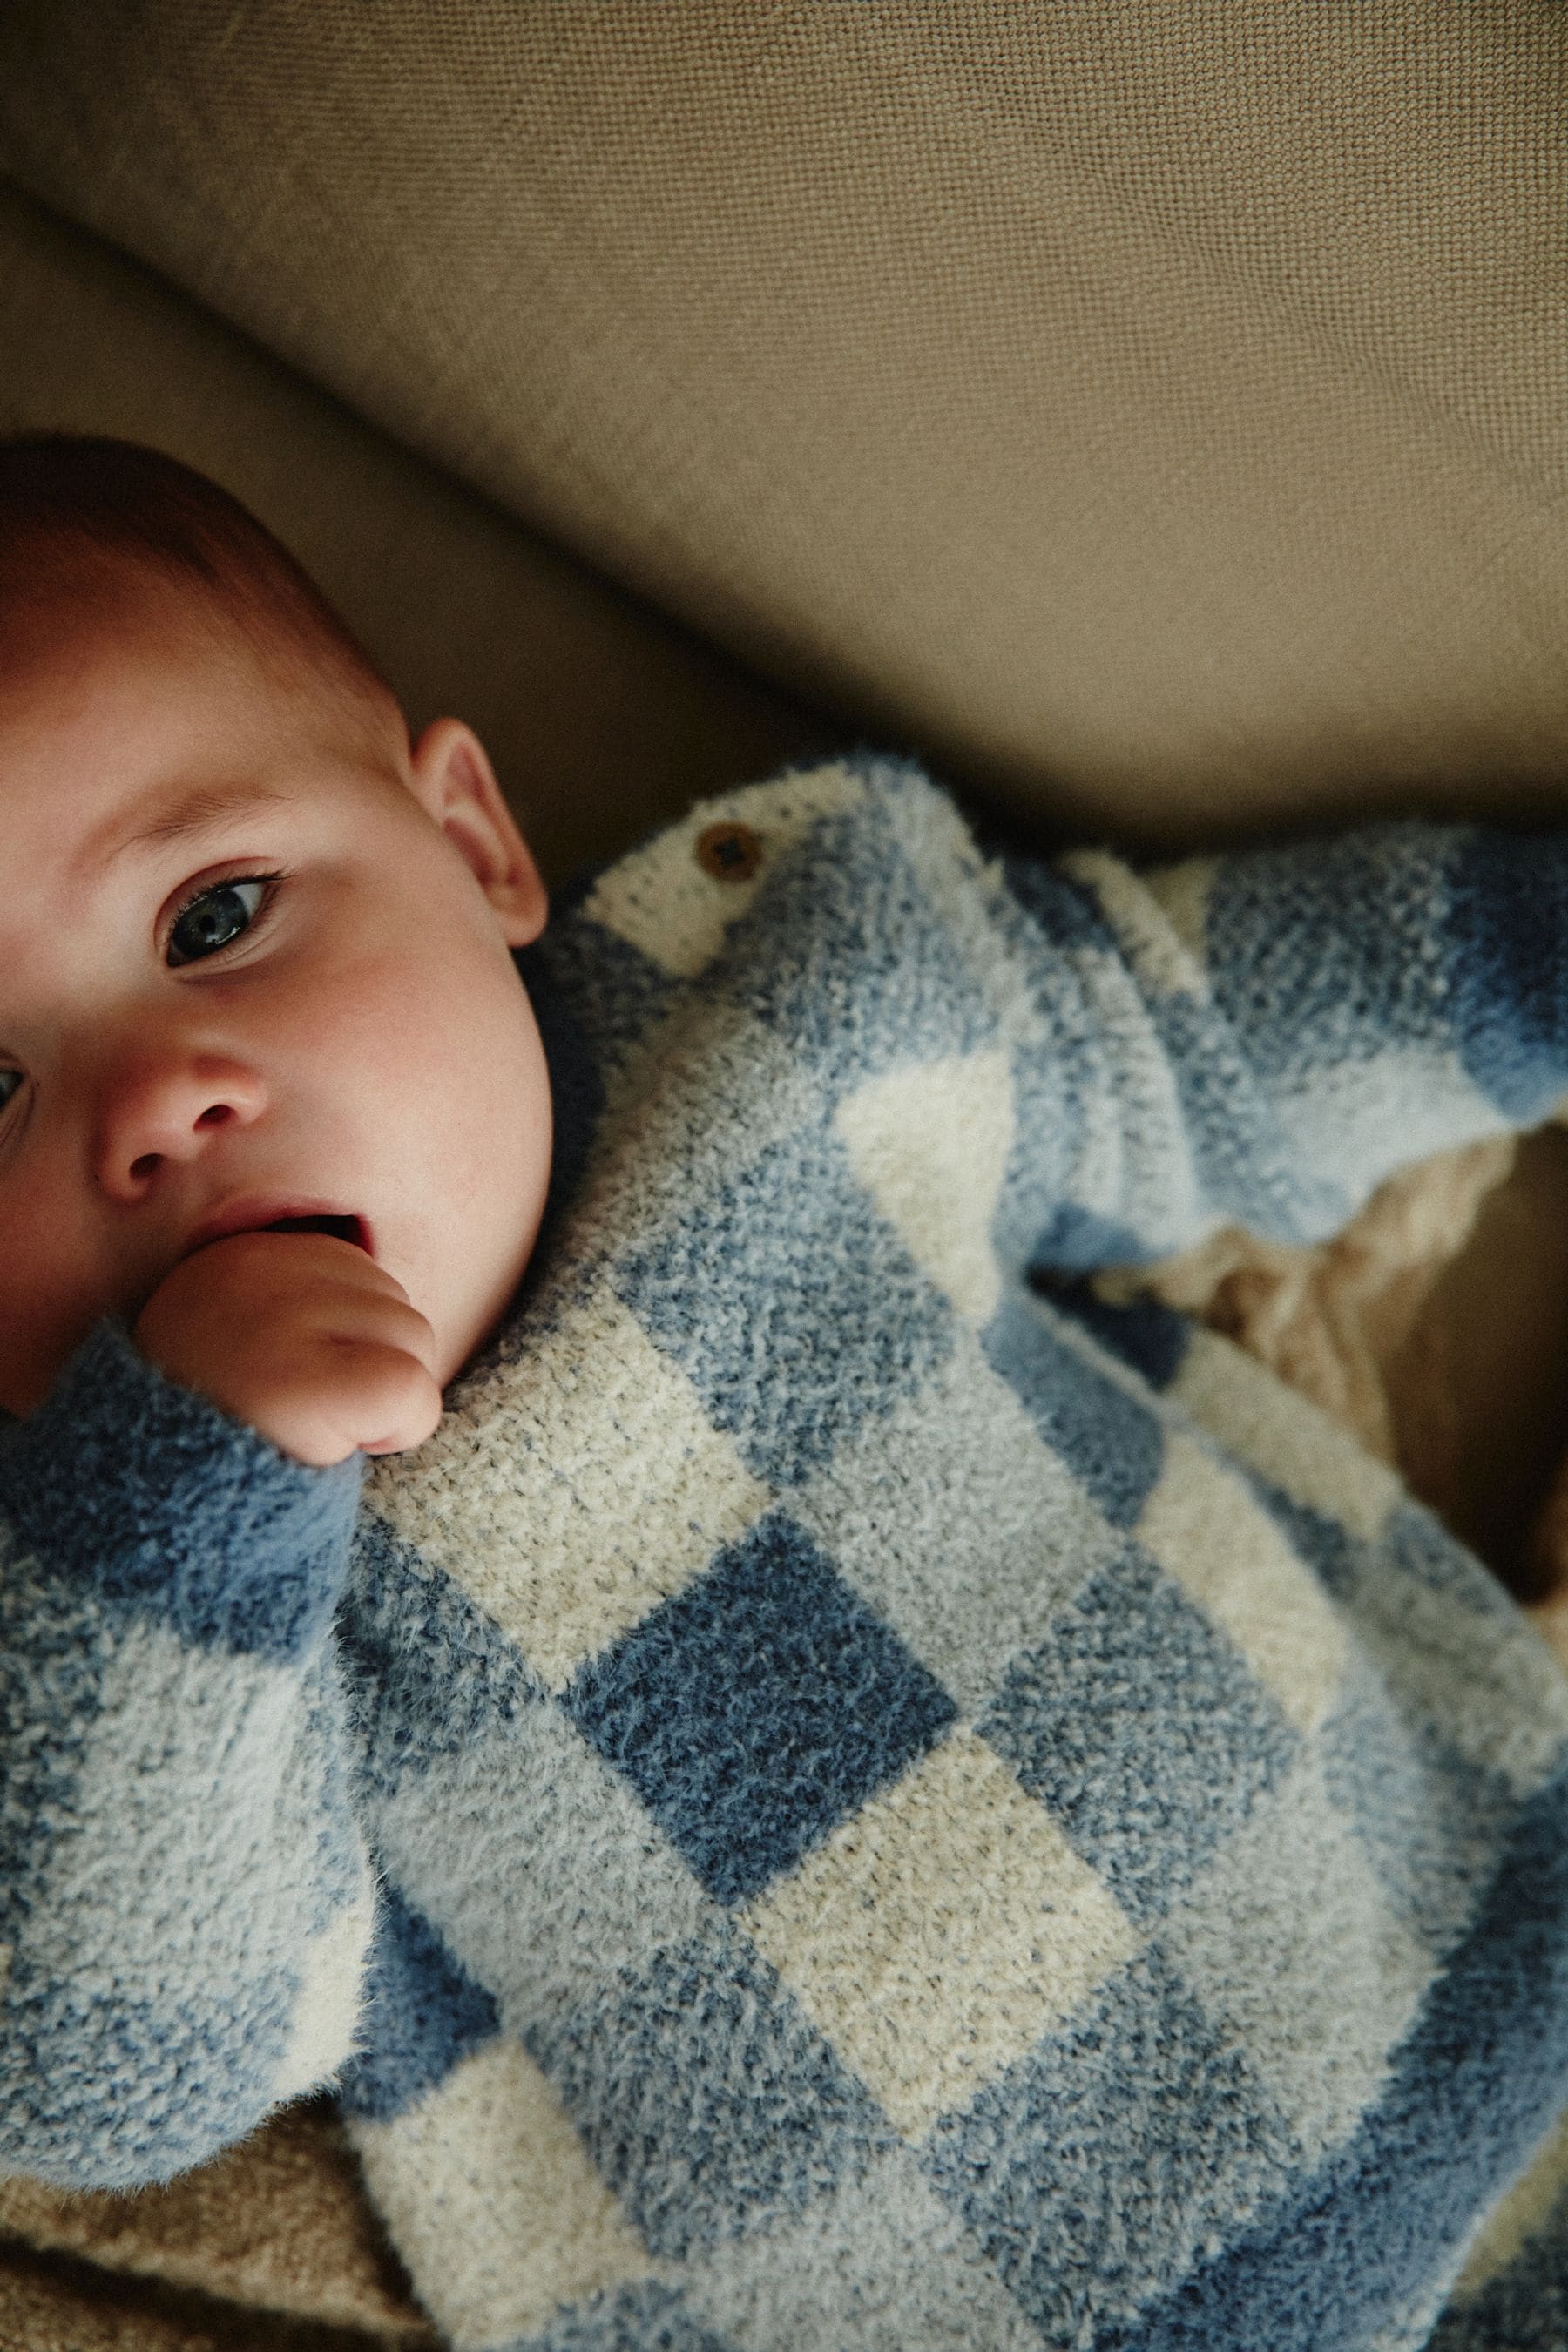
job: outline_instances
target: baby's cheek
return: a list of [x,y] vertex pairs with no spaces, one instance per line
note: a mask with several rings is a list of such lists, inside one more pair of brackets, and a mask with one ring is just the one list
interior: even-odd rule
[[42,1402],[72,1349],[68,1336],[63,1329],[49,1330],[38,1318],[27,1316],[15,1298],[0,1295],[0,1405],[8,1412],[26,1417]]
[[0,1280],[0,1407],[24,1417],[44,1401],[61,1370],[103,1313],[111,1311],[117,1300],[85,1280],[80,1266],[37,1237],[14,1240],[7,1230],[6,1269]]

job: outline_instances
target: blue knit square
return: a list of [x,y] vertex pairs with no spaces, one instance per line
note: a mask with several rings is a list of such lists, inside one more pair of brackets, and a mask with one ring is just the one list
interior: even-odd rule
[[1444,960],[1449,977],[1446,1010],[1463,1067],[1515,1125],[1533,1125],[1561,1096],[1566,983],[1561,950],[1564,920],[1563,833],[1522,834],[1479,826],[1458,836],[1450,857]]
[[725,1904],[743,1904],[929,1748],[957,1713],[952,1697],[900,1639],[863,1604],[796,1524],[776,1510],[718,1556],[708,1573],[670,1599],[581,1672],[563,1701],[586,1738],[630,1782],[712,1896]]
[[1135,1522],[1164,1465],[1164,1433],[1157,1414],[1067,1339],[1056,1311],[1020,1288],[1009,1289],[984,1334],[983,1342],[991,1368],[1012,1387],[1043,1438],[1068,1464],[1112,1524],[1125,1528]]
[[796,1483],[828,1457],[846,1435],[913,1391],[952,1345],[952,1314],[854,1178],[844,1146],[828,1129],[812,1127],[764,1150],[739,1173],[690,1199],[679,1219],[616,1270],[614,1286],[665,1352],[687,1374],[714,1424],[730,1433],[754,1474],[777,1488]]
[[1356,1654],[1343,1677],[1320,1736],[1326,1790],[1346,1823],[1352,1825],[1389,1908],[1436,1955],[1445,1955],[1471,1919],[1484,1878],[1491,1873],[1517,1811],[1518,1793],[1504,1772],[1475,1765],[1456,1750],[1437,1719],[1401,1708],[1373,1661]]
[[1316,1072],[1369,1059],[1394,1045],[1446,1045],[1435,1018],[1430,955],[1442,910],[1434,892],[1436,829],[1397,819],[1300,842],[1256,845],[1245,856],[1222,857],[1215,863],[1205,910],[1205,968],[1215,1003],[1254,1045],[1265,1077],[1282,1091],[1295,1091]]
[[383,1889],[365,1983],[365,2002],[357,2049],[338,2085],[338,2097],[347,2113],[383,2120],[402,2113],[448,2075],[461,2059],[497,2035],[500,2017],[494,1998],[461,1969],[430,1924],[389,1887]]
[[1337,1604],[1350,1601],[1371,1553],[1371,1548],[1327,1511],[1292,1496],[1253,1465],[1233,1455],[1231,1465],[1285,1534],[1294,1552],[1315,1574]]
[[775,862],[763,890],[729,934],[729,953],[742,972],[746,1009],[788,1042],[826,1096],[842,1097],[889,1067],[970,1052],[994,1040],[995,1016],[970,958],[957,950],[952,929],[931,898],[885,807],[869,806],[848,816],[820,822],[810,854],[785,856]]
[[488,1737],[519,1722],[543,1696],[516,1644],[447,1571],[431,1569],[416,1549],[369,1510],[361,1516],[334,1627],[340,1657],[363,1698],[359,1765],[379,1794],[394,1792],[432,1759],[470,1753]]
[[1142,1925],[1162,1914],[1204,1859],[1249,1812],[1258,1795],[1278,1779],[1298,1749],[1297,1737],[1236,1649],[1130,1539],[1118,1559],[1090,1578],[1054,1622],[1049,1641],[1015,1662],[978,1729],[1013,1766],[1022,1784],[1047,1806],[1080,1855],[1102,1875],[1131,1918]]
[[562,2308],[544,2331],[510,2341],[504,2352],[734,2352],[734,2347],[692,2317],[681,2294],[662,2282],[643,2280],[632,2284],[596,2292],[583,2301]]
[[970,2108],[941,2119],[921,2154],[930,2179],[953,2204],[1047,2345],[1133,2346],[1142,2340],[1129,2323],[1173,2279],[1179,2279],[1289,2178],[1297,2154],[1289,2129],[1230,2031],[1209,2021],[1154,1947],[1106,1980],[1090,2005],[982,2092]]
[[678,2258],[778,2222],[858,2178],[895,2137],[865,2087],[847,2069],[743,1932],[722,1918],[709,1932],[622,1972],[618,1984],[524,2037],[608,2184],[654,2254]]

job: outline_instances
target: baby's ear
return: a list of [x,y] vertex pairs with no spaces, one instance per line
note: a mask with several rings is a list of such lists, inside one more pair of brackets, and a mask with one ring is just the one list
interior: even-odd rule
[[489,900],[509,946],[526,946],[542,931],[548,909],[547,895],[539,871],[502,794],[484,747],[471,729],[457,719],[440,718],[427,725],[412,751],[412,784],[416,797],[464,857]]

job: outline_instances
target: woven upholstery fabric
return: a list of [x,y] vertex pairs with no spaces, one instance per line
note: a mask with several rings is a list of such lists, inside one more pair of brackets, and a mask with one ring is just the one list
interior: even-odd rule
[[683,812],[695,793],[729,785],[800,748],[821,731],[818,722],[729,659],[373,427],[148,271],[0,181],[0,431],[47,428],[115,434],[158,446],[225,483],[296,551],[353,626],[395,689],[414,727],[449,710],[474,725],[550,878],[618,852],[642,831]]
[[1332,808],[1558,799],[1568,733],[1568,544],[1561,527],[1568,385],[1568,16],[1546,0],[1384,0],[1376,9],[1321,9],[1314,0],[1139,0],[1060,10],[983,0],[804,0],[745,10],[707,0],[567,8],[295,0],[216,10],[201,0],[13,0],[0,28],[0,162],[37,194],[142,256],[384,426],[750,659],[1076,831],[1175,840]]

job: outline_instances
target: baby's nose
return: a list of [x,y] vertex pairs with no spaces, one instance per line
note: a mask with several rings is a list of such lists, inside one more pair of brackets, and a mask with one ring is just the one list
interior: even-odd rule
[[249,1124],[264,1107],[265,1092],[258,1075],[237,1064],[207,1058],[153,1068],[145,1066],[123,1073],[106,1106],[96,1152],[98,1182],[111,1198],[129,1201],[142,1197],[167,1162],[188,1163],[200,1157],[224,1129]]
[[237,1116],[234,1107],[225,1103],[213,1103],[197,1114],[188,1137],[184,1129],[177,1129],[163,1151],[149,1150],[141,1154],[132,1162],[130,1172],[134,1179],[151,1175],[163,1158],[188,1159],[195,1156],[194,1138],[203,1129],[228,1124]]

